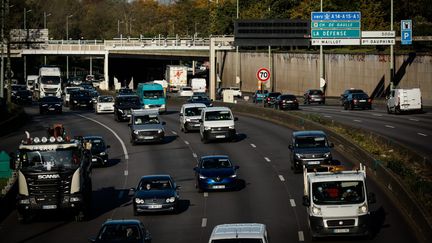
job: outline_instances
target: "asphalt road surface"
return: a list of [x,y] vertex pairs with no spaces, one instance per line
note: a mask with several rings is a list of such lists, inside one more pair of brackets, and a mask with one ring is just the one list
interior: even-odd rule
[[[17,220],[16,210],[12,209],[6,212],[5,217],[1,218],[0,231],[1,242],[86,242],[88,238],[96,235],[102,223],[108,219],[139,218],[152,234],[153,242],[191,242],[202,243],[207,242],[214,226],[223,223],[245,223],[254,222],[267,224],[271,242],[310,242],[311,238],[308,228],[306,210],[301,204],[303,189],[302,174],[294,174],[290,169],[288,144],[291,139],[292,130],[262,120],[240,116],[236,126],[240,140],[233,143],[226,142],[203,144],[200,140],[198,133],[183,133],[179,131],[178,107],[171,108],[168,113],[162,116],[162,120],[166,121],[166,143],[132,146],[129,142],[129,129],[126,123],[115,123],[112,114],[100,115],[84,111],[65,111],[63,115],[38,115],[35,108],[26,109],[33,116],[27,126],[2,138],[0,150],[15,151],[19,142],[24,136],[24,131],[28,130],[33,136],[45,135],[45,128],[54,123],[63,123],[68,132],[73,135],[102,135],[110,146],[110,165],[105,168],[94,168],[92,176],[93,188],[92,215],[88,221],[79,222],[57,215],[47,215],[37,218],[29,224],[20,224]],[[136,186],[141,175],[169,173],[181,187],[181,211],[177,214],[161,213],[133,217],[129,188]],[[240,166],[239,177],[244,183],[244,187],[237,191],[198,193],[195,187],[193,168],[196,164],[196,157],[213,154],[228,154],[235,164]],[[374,225],[376,233],[372,240],[359,239],[355,242],[417,242],[412,230],[393,203],[389,200],[376,184],[368,180],[369,192],[375,192],[378,203],[371,205]],[[349,166],[349,155],[335,153],[334,157]],[[351,238],[336,238],[329,241],[352,242]]]

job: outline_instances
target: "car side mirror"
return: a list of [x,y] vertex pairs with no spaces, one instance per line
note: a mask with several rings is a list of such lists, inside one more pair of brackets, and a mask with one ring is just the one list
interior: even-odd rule
[[198,173],[199,169],[198,167],[194,167],[193,169],[196,173],[197,171]]
[[291,144],[287,146],[289,147],[288,148],[291,150],[293,149],[293,145]]
[[234,121],[238,121],[238,117],[236,117],[235,116]]
[[237,165],[233,167],[235,168],[233,169],[237,170],[241,167]]
[[92,242],[96,242],[96,238],[92,237],[87,239],[89,240],[87,241]]
[[182,186],[178,185],[175,187],[177,191],[178,190],[182,188],[180,187]]
[[329,147],[332,148],[334,147],[334,143],[329,143]]
[[111,147],[112,146],[108,145],[106,147],[107,149]]
[[166,122],[164,121],[163,120],[162,125],[166,125]]
[[368,193],[368,203],[371,204],[376,203],[376,198],[374,193]]
[[305,195],[304,197],[303,195],[302,202],[303,206],[309,207],[310,205],[310,203],[309,196]]
[[130,188],[128,192],[128,195],[131,196],[135,194],[136,190],[136,188]]

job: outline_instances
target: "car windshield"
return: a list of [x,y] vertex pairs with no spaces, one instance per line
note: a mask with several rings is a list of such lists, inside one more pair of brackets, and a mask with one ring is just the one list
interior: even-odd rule
[[320,90],[310,90],[310,95],[321,95],[324,93]]
[[106,146],[105,145],[104,141],[100,138],[87,138],[85,139],[90,141],[92,145],[91,150],[93,151],[104,150]]
[[25,150],[20,154],[22,161],[22,165],[23,169],[43,171],[48,171],[54,168],[75,168],[79,166],[80,162],[80,155],[77,148],[68,148],[69,149],[35,150]]
[[140,105],[140,102],[138,97],[136,96],[132,96],[128,97],[119,97],[118,99],[119,105],[133,104],[134,105]]
[[360,89],[351,89],[346,91],[347,94],[354,93],[364,93],[364,91]]
[[71,88],[66,88],[65,92],[68,94],[68,93],[72,93],[71,92],[80,90],[80,88],[78,87],[75,87]]
[[182,90],[185,91],[190,91],[193,89],[190,87],[183,87]]
[[305,136],[303,137],[297,137],[295,140],[295,147],[300,148],[312,148],[327,147],[326,138],[322,136]]
[[263,243],[262,239],[251,238],[237,238],[233,239],[221,239],[213,240],[210,242],[215,243]]
[[312,199],[314,203],[319,205],[332,204],[356,204],[364,202],[365,198],[364,186],[362,181],[333,181],[329,182],[318,182],[312,183]]
[[201,110],[202,112],[203,107],[193,107],[189,108],[186,108],[185,111],[185,115],[188,116],[197,116],[201,115]]
[[131,89],[120,89],[119,92],[119,94],[124,94],[122,95],[127,94],[133,94],[133,90]]
[[25,90],[26,88],[26,86],[20,85],[12,85],[11,88],[12,86],[12,91]]
[[56,76],[41,76],[41,83],[44,84],[59,84],[60,82],[60,77]]
[[235,91],[241,90],[237,87],[230,87],[231,90],[237,90]]
[[157,115],[142,115],[138,116],[134,116],[134,124],[136,125],[153,124],[160,124],[160,122]]
[[294,100],[297,98],[293,95],[282,95],[280,98],[280,99],[285,100]]
[[229,168],[232,167],[231,162],[226,158],[205,158],[207,159],[203,159],[201,163],[201,167],[205,169],[225,168]]
[[90,95],[91,94],[87,91],[83,90],[78,90],[80,91],[76,91],[72,93],[71,92],[71,96],[75,97],[73,98],[80,97],[89,97]]
[[164,97],[164,93],[163,90],[152,90],[148,91],[143,91],[143,97],[146,99],[156,99]]
[[151,180],[145,179],[141,181],[139,186],[139,190],[171,190],[173,187],[170,180],[166,179],[157,179]]
[[111,224],[104,226],[101,231],[98,238],[100,240],[106,241],[121,242],[135,241],[141,239],[142,237],[140,233],[139,227],[138,225],[126,224]]
[[114,102],[114,98],[111,96],[101,96],[100,95],[99,100],[98,102],[103,103]]
[[213,121],[228,120],[232,120],[231,112],[229,111],[225,111],[225,110],[223,111],[209,111],[205,113],[205,120],[208,121]]

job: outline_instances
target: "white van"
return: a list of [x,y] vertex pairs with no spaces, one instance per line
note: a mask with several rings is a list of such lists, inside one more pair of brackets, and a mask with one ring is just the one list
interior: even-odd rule
[[238,239],[238,243],[239,242],[258,243],[269,243],[266,227],[264,224],[254,223],[244,223],[240,224],[224,224],[215,226],[210,236],[209,243],[230,242],[237,242],[237,241],[230,241],[233,240]]
[[199,120],[201,116],[201,112],[205,107],[206,109],[206,105],[201,103],[186,103],[188,104],[183,104],[180,111],[180,115],[179,119],[180,123],[180,130],[186,133],[193,130],[199,130],[200,126],[200,124]]
[[233,141],[237,138],[235,126],[234,122],[238,120],[238,119],[234,117],[229,107],[207,107],[201,111],[200,125],[200,129],[201,141],[206,144],[209,140],[226,139]]
[[422,112],[422,101],[420,88],[413,88],[411,89],[394,89],[390,91],[390,95],[387,99],[387,111],[390,115],[390,113],[398,113],[411,111],[415,111]]
[[206,91],[207,86],[206,83],[206,79],[202,78],[194,78],[189,82],[191,83],[192,91],[195,93],[205,93]]

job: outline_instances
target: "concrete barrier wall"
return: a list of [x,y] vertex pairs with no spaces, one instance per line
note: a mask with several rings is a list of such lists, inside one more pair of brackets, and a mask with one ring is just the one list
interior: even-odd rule
[[[347,88],[360,88],[371,94],[380,94],[389,85],[390,79],[390,55],[378,54],[325,54],[325,78],[327,82],[326,96],[338,96]],[[273,86],[278,91],[302,95],[308,88],[319,88],[319,54],[283,53],[272,53],[270,62],[272,67],[270,82],[265,83],[268,90]],[[421,87],[424,105],[432,105],[432,55],[395,55],[395,79],[398,87],[406,88]],[[241,81],[242,91],[253,92],[259,84],[255,74],[260,67],[269,67],[269,55],[265,52],[240,52],[239,70]],[[219,73],[221,74],[222,86],[238,86],[235,82],[235,51],[225,53],[218,53]]]

